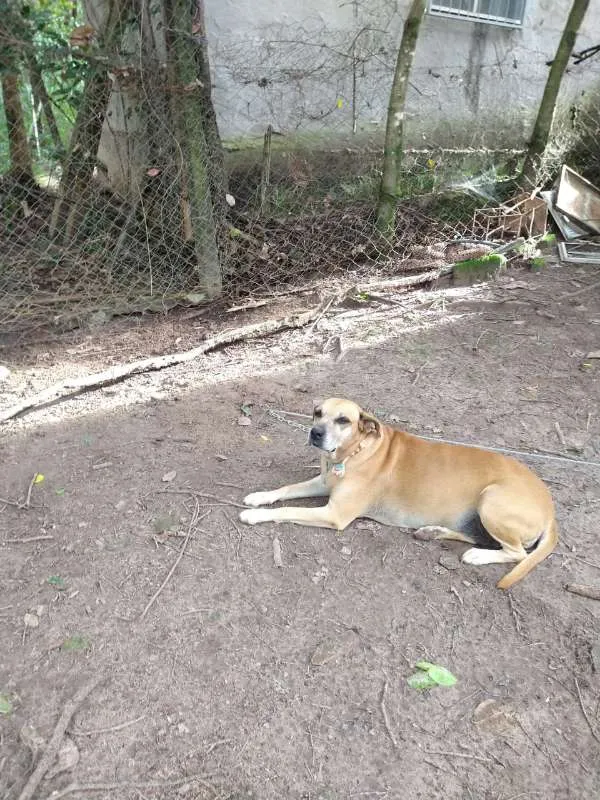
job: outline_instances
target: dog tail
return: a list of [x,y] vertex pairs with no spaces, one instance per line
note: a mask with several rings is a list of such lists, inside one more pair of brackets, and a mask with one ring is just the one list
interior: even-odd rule
[[522,579],[553,551],[558,541],[558,528],[555,520],[553,519],[543,532],[535,549],[497,583],[497,588],[507,590]]

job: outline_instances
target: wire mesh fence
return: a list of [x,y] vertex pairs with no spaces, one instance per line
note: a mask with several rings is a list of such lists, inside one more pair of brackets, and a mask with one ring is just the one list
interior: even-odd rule
[[[388,28],[378,29],[376,19],[357,22],[354,33],[333,34],[324,42],[324,31],[296,30],[293,37],[281,26],[265,32],[260,46],[255,41],[221,41],[212,49],[220,78],[210,77],[203,5],[180,0],[89,0],[83,8],[70,0],[30,5],[29,17],[12,4],[3,9],[7,21],[1,32],[4,131],[0,139],[0,334],[10,343],[13,336],[49,325],[60,332],[83,325],[101,325],[117,314],[162,312],[179,305],[265,295],[326,281],[332,275],[350,280],[421,270],[444,259],[443,246],[460,238],[488,234],[478,209],[499,202],[501,188],[517,175],[523,148],[485,146],[485,136],[474,126],[456,127],[452,146],[417,145],[417,111],[407,111],[408,144],[397,184],[398,209],[395,235],[382,237],[374,224],[382,168],[382,136],[396,45]],[[549,175],[566,152],[593,179],[599,163],[597,104],[580,104],[562,127],[547,168]],[[437,96],[412,96],[413,109],[418,109],[418,117],[440,117]],[[434,73],[450,87],[452,71]]]

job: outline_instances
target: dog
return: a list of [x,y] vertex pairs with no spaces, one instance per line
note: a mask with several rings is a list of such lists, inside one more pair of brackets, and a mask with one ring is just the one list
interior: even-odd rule
[[[498,589],[508,589],[519,581],[552,552],[558,541],[558,532],[552,498],[545,484],[525,465],[511,458],[479,448],[428,441],[386,425],[348,399],[329,398],[315,408],[308,442],[321,451],[321,470],[319,475],[309,480],[271,491],[255,492],[245,497],[244,504],[251,507],[240,512],[240,521],[251,525],[267,522],[288,522],[343,531],[356,518],[366,517],[383,524],[421,530],[436,539],[458,540],[473,545],[462,556],[463,562],[475,565],[517,563],[497,584]],[[329,497],[326,506],[259,508],[281,501],[309,497]]]

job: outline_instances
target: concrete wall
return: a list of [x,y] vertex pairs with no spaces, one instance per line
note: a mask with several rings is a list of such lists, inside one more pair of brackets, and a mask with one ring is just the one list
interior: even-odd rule
[[[367,137],[381,139],[394,63],[408,0],[368,0],[343,3],[338,0],[205,0],[210,51],[214,80],[214,98],[223,138],[259,139],[269,123],[283,135],[350,142]],[[412,147],[522,147],[527,140],[548,73],[547,61],[553,58],[572,0],[528,0],[525,22],[521,30],[431,16],[425,18],[415,58],[408,101],[408,143]],[[563,102],[570,102],[600,80],[600,57],[570,69],[562,88]],[[600,16],[591,5],[577,43],[577,50],[600,42]]]

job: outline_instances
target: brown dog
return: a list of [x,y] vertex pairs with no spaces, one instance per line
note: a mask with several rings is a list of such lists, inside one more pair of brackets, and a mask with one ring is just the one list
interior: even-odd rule
[[[331,397],[315,409],[309,442],[322,451],[320,476],[272,491],[251,493],[243,501],[252,508],[240,512],[241,521],[250,524],[282,521],[343,530],[357,517],[367,517],[384,524],[413,528],[428,528],[439,539],[453,539],[476,545],[465,552],[462,561],[476,565],[517,562],[516,566],[497,583],[498,588],[507,589],[525,576],[552,551],[559,539],[550,492],[539,478],[525,466],[514,459],[477,448],[430,442],[385,425],[351,401]],[[312,508],[296,507],[258,508],[278,501],[328,495],[328,505]]]

